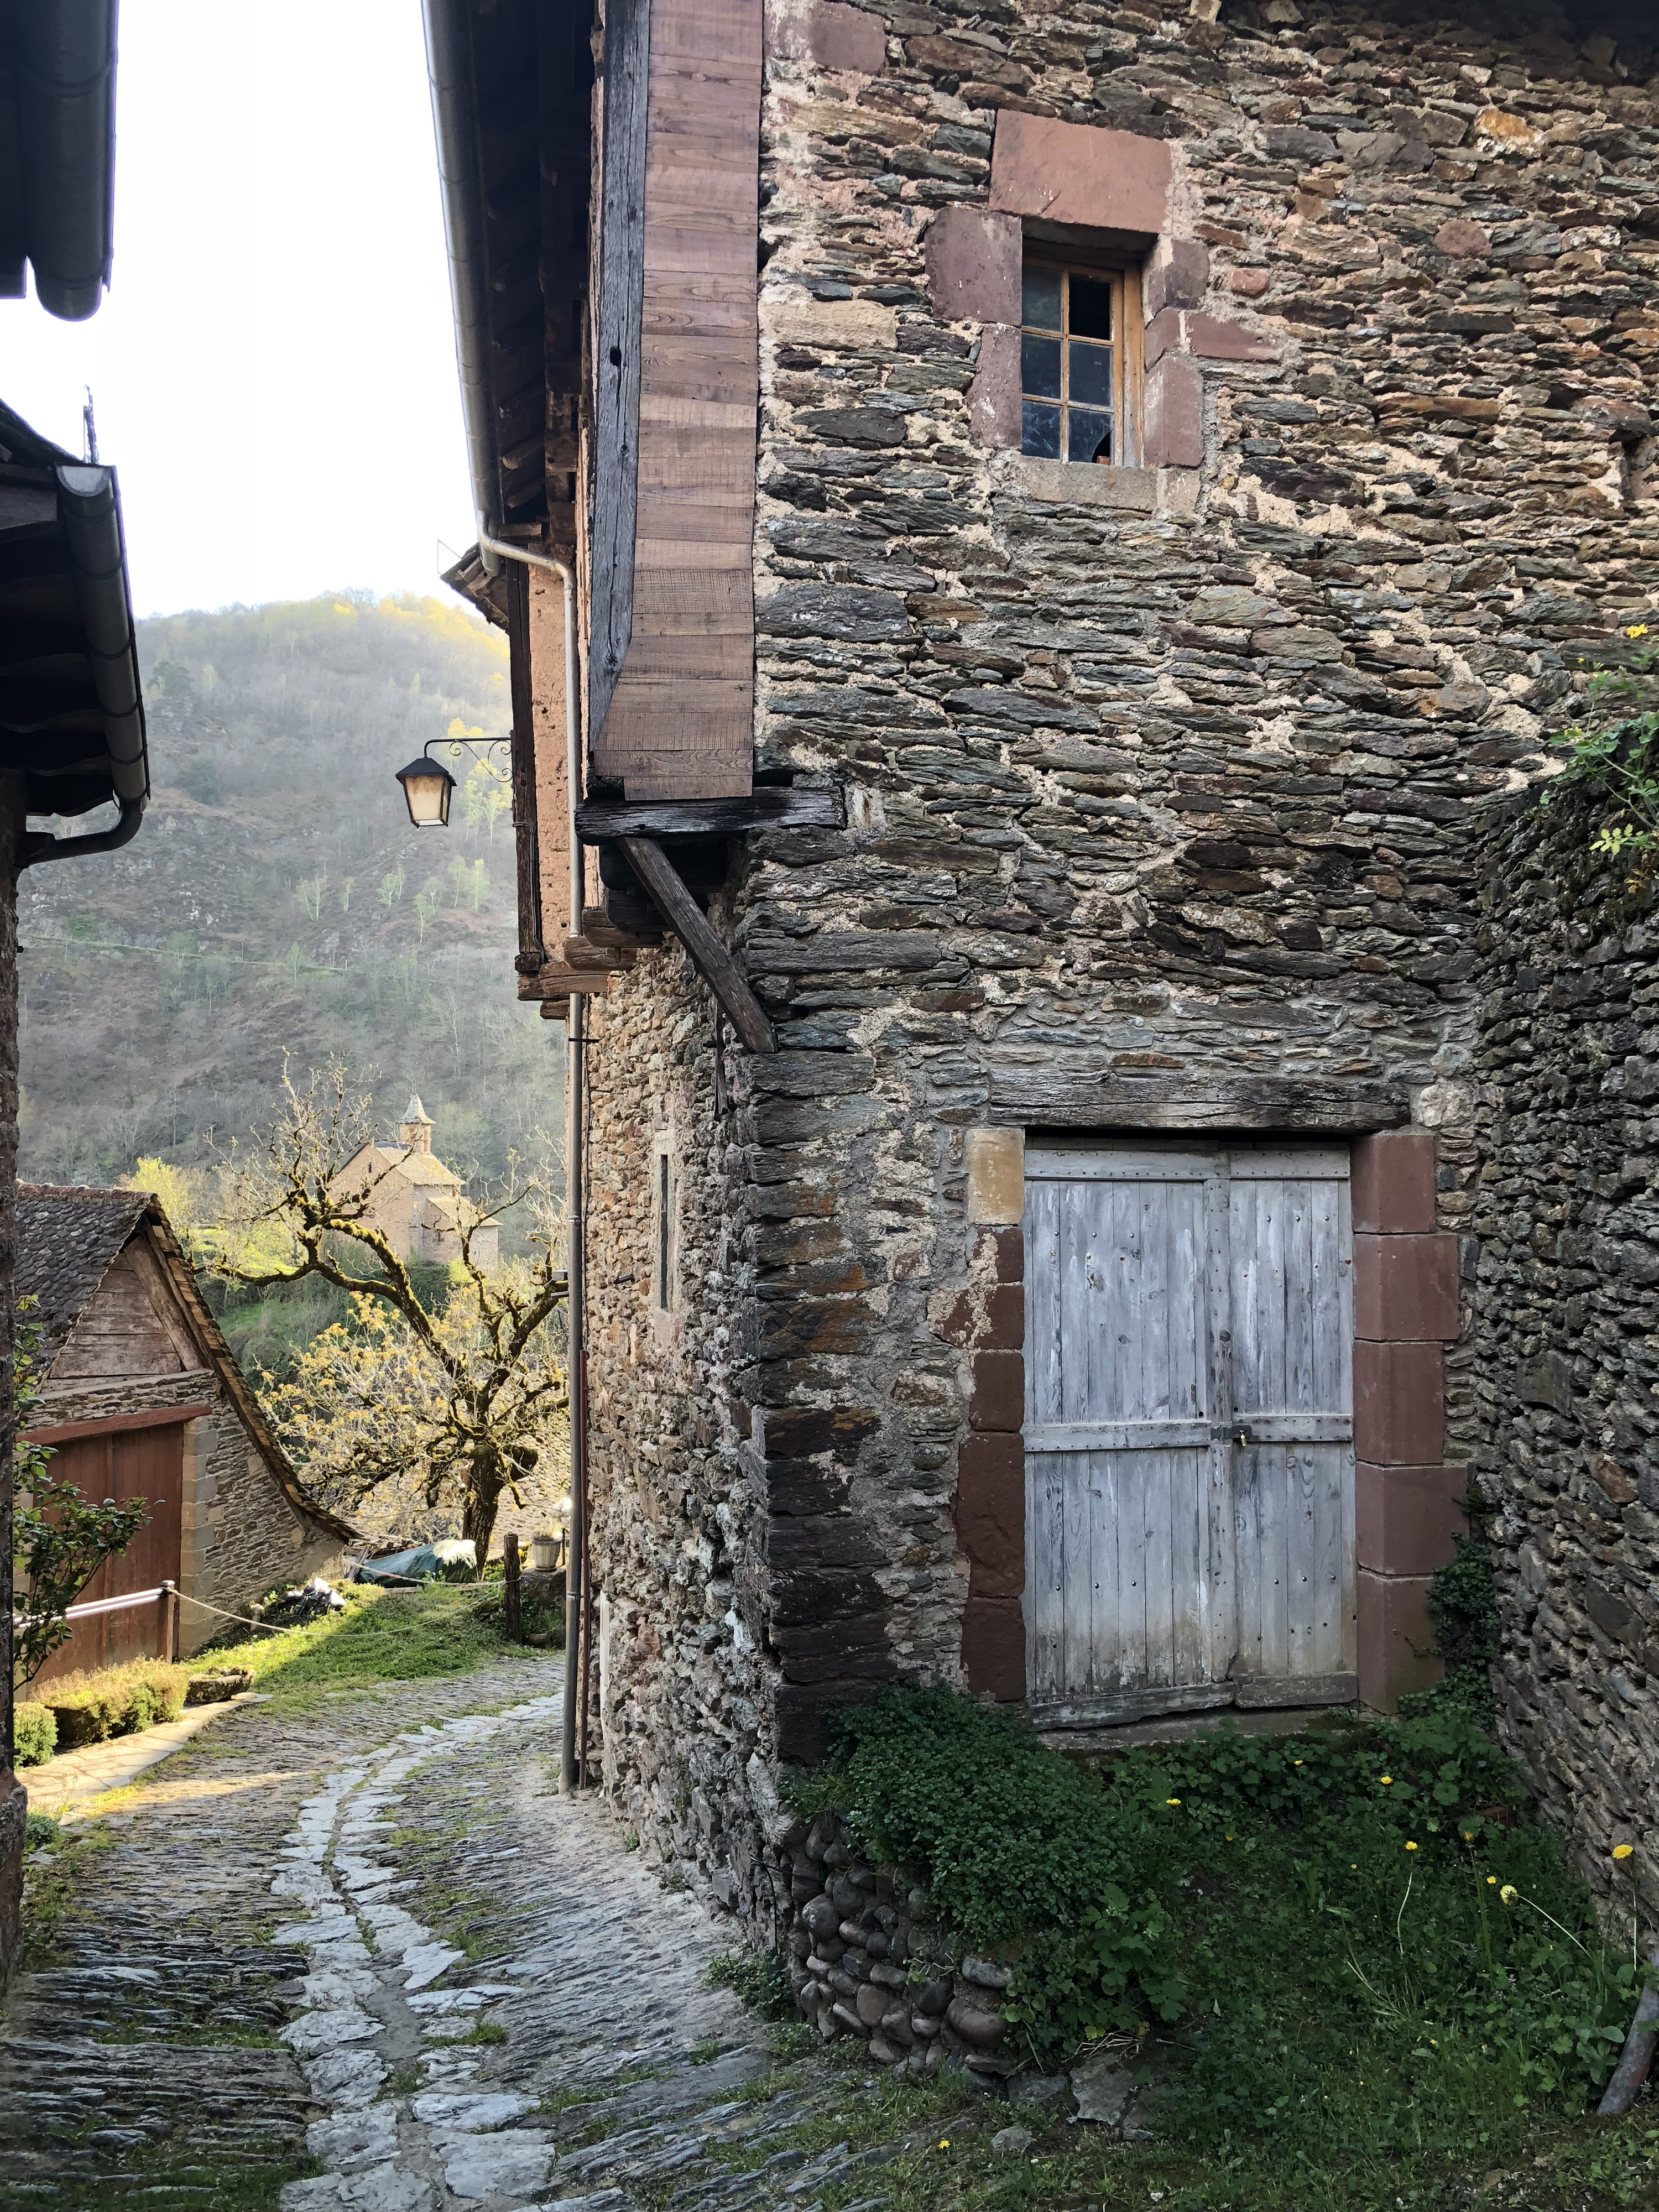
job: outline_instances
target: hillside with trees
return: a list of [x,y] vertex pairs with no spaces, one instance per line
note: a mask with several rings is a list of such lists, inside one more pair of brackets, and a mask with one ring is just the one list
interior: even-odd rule
[[514,869],[507,787],[501,775],[446,755],[459,784],[447,831],[412,830],[393,773],[425,747],[464,732],[477,741],[505,736],[509,720],[506,641],[465,610],[434,599],[337,592],[307,602],[182,614],[140,624],[154,794],[140,836],[121,852],[29,871],[21,881],[22,1112],[21,1173],[31,1180],[112,1183],[147,1154],[188,1169],[268,1119],[287,1059],[297,1073],[338,1058],[374,1086],[377,1115],[390,1127],[414,1090],[434,1121],[434,1147],[479,1194],[560,1117],[562,1032],[514,998]]

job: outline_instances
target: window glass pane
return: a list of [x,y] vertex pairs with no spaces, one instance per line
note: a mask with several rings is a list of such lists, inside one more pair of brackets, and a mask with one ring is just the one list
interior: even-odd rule
[[1022,449],[1026,454],[1054,459],[1060,458],[1060,411],[1058,406],[1034,403],[1029,400],[1023,403],[1023,429]]
[[1104,340],[1112,338],[1112,284],[1109,281],[1090,278],[1074,273],[1070,279],[1069,329],[1072,335]]
[[1026,325],[1057,331],[1060,326],[1060,271],[1028,264],[1024,269],[1022,321]]
[[1069,386],[1066,397],[1072,404],[1110,408],[1113,402],[1112,375],[1113,351],[1109,347],[1073,342],[1069,353]]
[[1033,397],[1058,399],[1060,396],[1060,341],[1057,338],[1048,338],[1026,333],[1022,335],[1022,392]]
[[1112,417],[1109,412],[1074,409],[1068,410],[1066,459],[1081,462],[1106,461],[1112,458]]

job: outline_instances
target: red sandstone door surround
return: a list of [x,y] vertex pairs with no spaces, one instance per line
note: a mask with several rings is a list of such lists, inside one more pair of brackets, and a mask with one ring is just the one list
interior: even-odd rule
[[[957,1524],[970,1578],[963,1625],[963,1664],[969,1689],[1028,1705],[1040,1723],[1101,1722],[1210,1703],[1285,1703],[1299,1673],[1312,1704],[1352,1698],[1384,1711],[1437,1673],[1425,1604],[1428,1576],[1451,1554],[1468,1471],[1443,1464],[1443,1352],[1459,1330],[1458,1238],[1435,1230],[1435,1138],[1432,1130],[1397,1128],[1319,1148],[1330,1175],[1273,1186],[1247,1169],[1267,1158],[1272,1139],[1233,1148],[1246,1163],[1227,1296],[1250,1310],[1232,1368],[1256,1366],[1253,1443],[1232,1446],[1226,1486],[1233,1559],[1197,1505],[1217,1487],[1210,1430],[1239,1412],[1196,1358],[1186,1388],[1202,1400],[1204,1474],[1190,1468],[1193,1512],[1166,1511],[1148,1540],[1143,1498],[1137,1502],[1137,1545],[1124,1548],[1115,1532],[1113,1569],[1144,1593],[1148,1556],[1174,1591],[1179,1528],[1188,1524],[1188,1580],[1205,1620],[1178,1652],[1173,1601],[1168,1638],[1144,1626],[1113,1683],[1081,1675],[1085,1694],[1068,1696],[1056,1638],[1056,1550],[1041,1531],[1058,1532],[1061,1553],[1067,1508],[1054,1495],[1054,1445],[1102,1446],[1109,1456],[1153,1445],[1169,1459],[1160,1496],[1184,1495],[1174,1461],[1199,1451],[1197,1438],[1060,1433],[1027,1379],[1028,1359],[1052,1358],[1055,1301],[1030,1246],[1055,1183],[1034,1151],[1028,1182],[1023,1132],[1000,1128],[969,1132],[969,1283],[940,1332],[973,1354],[969,1432],[959,1455]],[[1283,1326],[1286,1273],[1279,1221],[1322,1208],[1326,1246],[1340,1246],[1351,1199],[1352,1280],[1333,1293],[1316,1288],[1301,1302],[1303,1339],[1287,1369],[1269,1340]],[[1072,1614],[1102,1577],[1083,1569],[1087,1514],[1108,1511],[1104,1499],[1087,1502],[1080,1474],[1073,1484]],[[1173,1353],[1167,1318],[1150,1332],[1134,1323],[1103,1334],[1148,1340],[1112,1355],[1162,1370],[1157,1387],[1169,1395]],[[1267,1565],[1254,1592],[1218,1591],[1217,1571],[1236,1569],[1241,1537],[1245,1555]],[[1319,1583],[1322,1566],[1334,1603],[1313,1606],[1301,1623],[1282,1577]],[[1101,1383],[1086,1411],[1146,1419],[1172,1408],[1107,1404],[1116,1382]],[[1027,1507],[1029,1467],[1049,1507],[1033,1545]],[[1230,1610],[1232,1654],[1217,1668],[1218,1607]],[[1166,1227],[1152,1291],[1167,1300],[1171,1275]],[[1267,1409],[1259,1388],[1275,1374],[1289,1401]],[[1107,1644],[1136,1601],[1109,1607]],[[1086,1139],[1097,1158],[1138,1140]],[[1131,1692],[1122,1713],[1111,1711],[1112,1688]],[[1307,1539],[1304,1560],[1288,1530],[1292,1522]],[[1218,1148],[1197,1139],[1194,1166]],[[1312,1266],[1312,1230],[1304,1237],[1304,1270]],[[1352,1468],[1339,1480],[1335,1456]]]

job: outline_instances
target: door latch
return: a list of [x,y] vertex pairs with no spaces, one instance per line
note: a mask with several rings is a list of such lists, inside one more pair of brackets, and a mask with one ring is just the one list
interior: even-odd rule
[[1212,1427],[1212,1441],[1230,1443],[1243,1447],[1251,1447],[1255,1441],[1246,1425],[1239,1421]]

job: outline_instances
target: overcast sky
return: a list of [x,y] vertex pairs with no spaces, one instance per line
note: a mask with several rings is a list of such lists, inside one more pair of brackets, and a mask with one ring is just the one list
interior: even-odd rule
[[122,0],[112,291],[90,322],[60,323],[29,301],[0,301],[0,396],[44,434],[79,453],[83,386],[94,396],[100,456],[119,471],[136,610],[142,614],[301,596],[351,585],[436,592],[437,538],[461,550],[473,538],[419,0],[284,0],[276,7],[203,0]]

